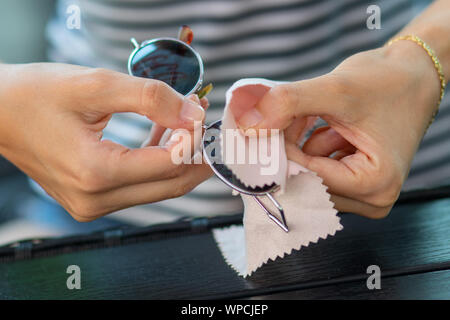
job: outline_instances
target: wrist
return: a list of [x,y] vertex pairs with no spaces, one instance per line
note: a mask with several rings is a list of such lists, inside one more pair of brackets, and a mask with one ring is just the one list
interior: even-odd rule
[[431,118],[431,115],[437,110],[441,95],[441,84],[440,75],[432,59],[426,49],[420,44],[410,40],[398,40],[382,48],[384,57],[391,64],[396,67],[391,70],[401,70],[404,74],[404,81],[399,84],[406,88],[409,96],[413,96],[414,105],[418,108],[414,111],[424,111],[421,115]]
[[[424,17],[420,16],[393,38],[408,35],[416,35],[430,46],[441,63],[444,74],[447,82],[450,80],[450,42],[447,41],[450,30],[450,26],[447,22],[448,20],[440,13],[437,20],[436,17]],[[446,23],[439,23],[443,21]]]

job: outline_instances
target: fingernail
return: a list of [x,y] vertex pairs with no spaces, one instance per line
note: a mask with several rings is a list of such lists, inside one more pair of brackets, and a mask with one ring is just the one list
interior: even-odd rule
[[263,116],[262,115],[257,109],[253,108],[248,111],[242,115],[238,121],[239,125],[243,128],[246,129],[254,126],[263,120]]
[[188,99],[185,99],[182,106],[180,113],[180,116],[183,120],[188,121],[203,121],[205,114],[204,109],[198,104]]

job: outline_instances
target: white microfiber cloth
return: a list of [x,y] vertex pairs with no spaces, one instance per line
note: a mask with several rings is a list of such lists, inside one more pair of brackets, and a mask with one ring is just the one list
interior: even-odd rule
[[[214,237],[226,261],[239,275],[248,276],[270,259],[274,260],[301,248],[335,233],[343,228],[326,187],[319,176],[294,162],[287,160],[283,132],[273,133],[269,136],[249,137],[242,134],[237,127],[232,110],[242,112],[254,107],[266,92],[279,83],[265,79],[243,79],[236,82],[226,93],[226,105],[222,122],[221,148],[223,162],[243,184],[253,188],[276,183],[281,188],[272,194],[283,207],[289,231],[285,232],[271,220],[267,216],[251,195],[242,195],[245,209],[243,225],[213,230]],[[263,196],[259,198],[276,216],[277,210],[268,198]],[[263,153],[268,157],[259,157]],[[252,158],[251,154],[259,156]]]

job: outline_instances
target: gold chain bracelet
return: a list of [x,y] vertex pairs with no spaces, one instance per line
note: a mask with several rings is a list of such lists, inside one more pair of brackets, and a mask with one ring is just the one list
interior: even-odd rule
[[442,66],[439,60],[434,52],[422,39],[415,35],[407,35],[403,36],[400,36],[391,40],[387,44],[388,47],[395,42],[402,40],[407,40],[415,42],[423,48],[432,60],[435,68],[438,73],[439,78],[441,87],[440,90],[440,97],[437,106],[436,110],[433,112],[432,117],[426,129],[432,124],[439,110],[439,107],[443,99],[446,86],[446,82]]

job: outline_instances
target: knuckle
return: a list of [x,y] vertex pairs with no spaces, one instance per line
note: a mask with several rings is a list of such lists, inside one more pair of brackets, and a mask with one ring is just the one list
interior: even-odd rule
[[185,195],[187,191],[187,189],[184,183],[177,183],[175,187],[175,190],[172,197],[176,197],[175,198]]
[[90,199],[86,197],[79,197],[72,202],[67,210],[74,219],[79,222],[89,222],[95,220],[101,213],[98,207],[97,202]]
[[174,164],[168,165],[165,169],[164,168],[160,174],[160,177],[166,180],[174,179],[178,179],[180,178],[186,173],[187,169],[187,165],[186,165],[182,163],[180,164]]
[[367,201],[369,205],[379,208],[384,208],[392,206],[398,198],[398,194],[397,194],[393,192],[380,192],[370,197]]
[[174,165],[169,168],[167,174],[167,178],[174,178],[182,176],[187,170],[187,165],[186,165],[182,163],[178,165]]
[[287,120],[295,116],[295,111],[296,101],[294,91],[290,85],[280,85],[273,88],[271,92],[276,101],[278,108],[279,116],[283,120]]
[[283,99],[287,102],[290,97],[291,99],[291,90],[292,92],[290,85],[286,84],[281,84],[272,88],[271,90],[274,95]]
[[111,80],[114,76],[114,71],[101,68],[94,68],[90,69],[87,69],[83,74],[82,78],[76,80],[82,87],[83,91],[89,93],[94,94],[98,94],[98,92],[110,87]]
[[370,174],[371,178],[359,183],[359,193],[365,198],[365,202],[374,207],[381,209],[390,208],[397,200],[401,190],[403,179],[391,169],[385,168],[380,168]]
[[194,187],[195,186],[186,179],[180,179],[176,184],[175,188],[174,197],[178,197],[182,196],[191,191]]
[[377,179],[376,176],[372,175],[371,172],[357,170],[357,171],[354,172],[354,181],[355,191],[356,195],[362,197],[371,195],[376,187],[377,183]]
[[99,82],[106,82],[115,74],[114,71],[102,68],[94,68],[90,70],[91,73],[91,77]]
[[169,89],[168,85],[162,81],[154,80],[148,80],[143,84],[141,96],[141,104],[144,110],[149,106],[157,105],[161,98]]
[[84,192],[89,194],[92,193],[100,192],[101,191],[103,186],[100,179],[97,175],[97,174],[91,171],[86,171],[81,175],[80,180],[80,190]]
[[87,222],[91,222],[96,219],[94,219],[89,217],[82,216],[74,213],[73,213],[69,211],[69,212],[73,219],[77,221],[78,222],[82,222],[80,223]]
[[377,208],[373,210],[369,213],[366,216],[371,219],[375,219],[376,220],[385,218],[389,215],[391,208],[392,207],[387,207],[389,208]]
[[89,163],[81,168],[77,177],[77,189],[82,192],[87,194],[91,194],[100,192],[104,190],[107,186],[107,182],[102,173],[102,169],[93,163]]
[[371,201],[370,201],[372,205],[378,207],[383,208],[392,206],[397,200],[399,196],[401,189],[401,183],[395,182],[397,181],[392,180],[390,185],[386,185],[379,193],[375,195]]

